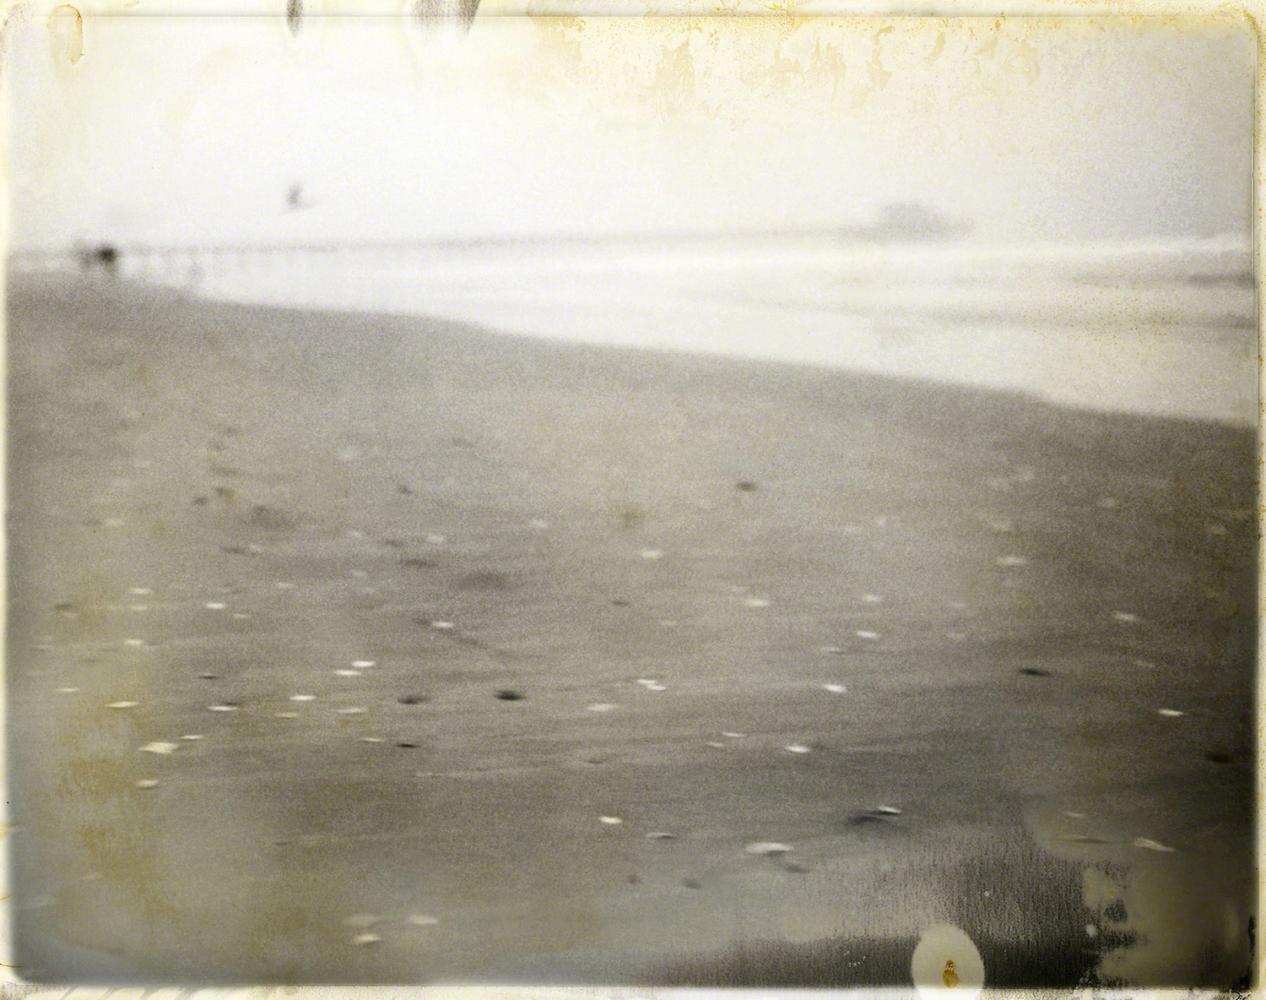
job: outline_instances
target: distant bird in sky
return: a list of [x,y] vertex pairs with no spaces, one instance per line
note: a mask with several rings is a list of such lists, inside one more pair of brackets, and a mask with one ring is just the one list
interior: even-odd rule
[[312,203],[305,199],[303,185],[296,182],[289,187],[287,191],[286,200],[287,211],[300,211],[311,207]]

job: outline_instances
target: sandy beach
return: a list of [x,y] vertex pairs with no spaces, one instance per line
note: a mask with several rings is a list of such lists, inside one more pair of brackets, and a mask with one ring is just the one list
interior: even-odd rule
[[1252,890],[1255,449],[1252,431],[1219,423],[1087,412],[1011,393],[781,364],[520,339],[447,322],[215,304],[119,282],[28,277],[9,285],[9,750],[16,949],[21,975],[33,980],[302,982],[907,983],[913,944],[928,925],[953,922],[977,942],[991,984],[1101,982],[1227,986],[1247,967]]

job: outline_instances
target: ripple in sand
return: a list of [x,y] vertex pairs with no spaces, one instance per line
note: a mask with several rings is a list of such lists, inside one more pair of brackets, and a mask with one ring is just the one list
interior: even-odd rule
[[291,711],[281,711],[273,714],[273,718],[284,719],[297,719],[300,717],[298,713]]
[[133,587],[128,589],[128,594],[132,596],[148,596],[153,594],[152,589],[144,587]]
[[747,734],[733,731],[724,731],[720,734],[727,739],[736,740],[745,739]]
[[669,841],[677,839],[677,835],[673,833],[664,831],[652,831],[645,834],[645,838],[649,840],[662,841]]
[[169,755],[174,753],[179,748],[177,743],[162,741],[155,741],[146,744],[140,747],[138,751],[161,755]]
[[781,842],[753,842],[746,845],[744,849],[747,854],[758,856],[773,856],[789,853],[793,850],[791,846]]
[[1176,853],[1176,848],[1168,846],[1147,838],[1139,837],[1132,842],[1132,846],[1137,848],[1149,850],[1162,853]]
[[344,925],[350,928],[364,930],[374,926],[382,921],[381,917],[375,914],[362,913],[349,916],[343,920]]
[[619,706],[613,703],[596,703],[587,706],[587,711],[597,713],[607,713],[617,709]]

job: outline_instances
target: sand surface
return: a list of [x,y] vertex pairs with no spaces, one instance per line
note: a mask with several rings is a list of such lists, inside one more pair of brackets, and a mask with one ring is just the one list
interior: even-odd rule
[[[1092,414],[1009,394],[800,367],[515,339],[447,323],[210,304],[134,287],[28,279],[9,288],[9,717],[17,959],[28,978],[410,982],[444,979],[640,982],[760,979],[760,970],[727,958],[760,941],[791,962],[815,942],[864,942],[906,958],[921,929],[945,919],[965,927],[990,963],[1014,941],[1034,941],[1066,966],[1141,983],[1229,982],[1247,962],[1253,783],[1254,442],[1251,432],[1210,423]],[[889,977],[861,947],[817,977],[864,984]],[[752,842],[785,843],[790,853],[757,857]]]

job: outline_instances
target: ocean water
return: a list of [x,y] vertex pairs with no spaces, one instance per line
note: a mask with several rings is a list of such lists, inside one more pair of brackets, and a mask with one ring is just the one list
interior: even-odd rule
[[1257,410],[1256,296],[1248,241],[1237,236],[1195,241],[990,246],[976,243],[864,244],[816,234],[688,237],[596,240],[519,240],[259,251],[232,248],[188,254],[125,254],[122,273],[136,279],[180,286],[198,295],[235,301],[439,316],[515,334],[612,345],[762,358],[1028,392],[1059,403],[1089,408],[1254,424]]

